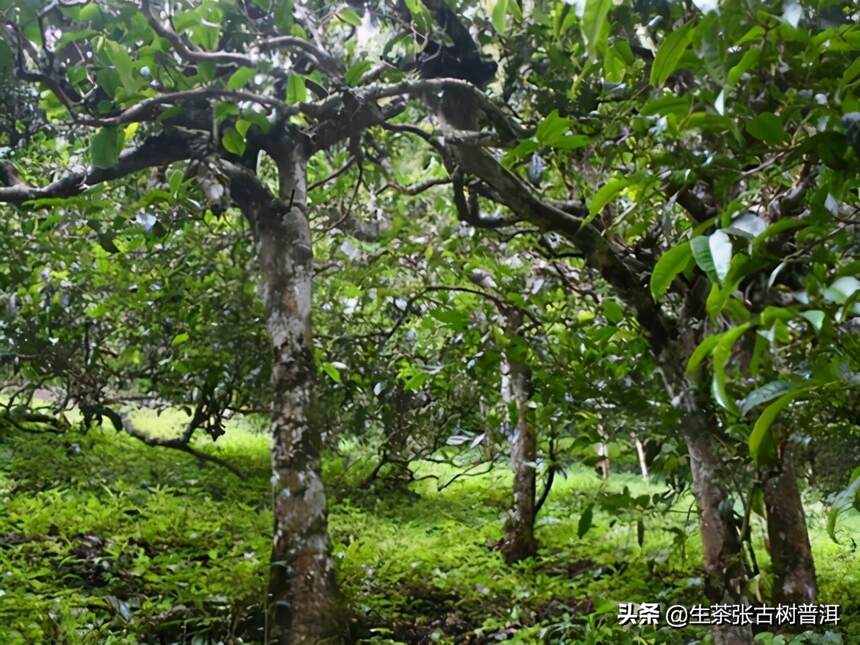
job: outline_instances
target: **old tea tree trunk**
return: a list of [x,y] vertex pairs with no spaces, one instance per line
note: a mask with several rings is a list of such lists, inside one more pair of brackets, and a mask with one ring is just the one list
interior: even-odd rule
[[[664,362],[661,370],[673,403],[681,413],[681,435],[687,447],[693,484],[693,491],[699,511],[699,520],[705,575],[705,595],[712,604],[749,605],[745,592],[747,577],[740,536],[732,516],[724,462],[720,457],[715,439],[718,426],[718,420],[707,394],[703,393],[701,385],[678,370],[678,365],[687,365],[682,353],[673,355],[667,352],[670,359]],[[718,645],[739,645],[753,642],[749,625],[714,624],[712,628],[714,643]],[[670,348],[679,351],[680,346],[672,344]]]
[[[522,347],[513,342],[505,349],[502,367],[502,397],[512,421],[508,440],[511,458],[511,467],[514,475],[513,490],[513,500],[505,526],[505,536],[501,545],[501,550],[507,562],[515,562],[531,556],[537,551],[537,542],[534,536],[534,524],[536,512],[536,471],[537,443],[535,433],[529,419],[529,395],[531,387],[531,373],[524,359]],[[508,338],[512,341],[518,337],[523,316],[521,311],[514,309],[503,313]]]
[[348,629],[344,610],[336,586],[327,530],[327,505],[321,473],[321,427],[314,413],[314,367],[311,342],[312,240],[307,217],[306,184],[307,142],[301,134],[287,134],[267,149],[278,165],[280,199],[274,199],[250,173],[234,166],[231,170],[231,192],[253,225],[261,274],[260,293],[266,309],[266,323],[273,349],[272,462],[274,533],[268,594],[267,643],[288,644],[348,643]]
[[[774,464],[765,468],[762,477],[764,488],[764,500],[767,513],[767,526],[774,580],[773,589],[773,604],[795,604],[814,603],[817,596],[817,582],[813,557],[802,501],[793,464],[793,452],[789,447],[779,459],[775,459]],[[789,444],[786,437],[782,443]]]

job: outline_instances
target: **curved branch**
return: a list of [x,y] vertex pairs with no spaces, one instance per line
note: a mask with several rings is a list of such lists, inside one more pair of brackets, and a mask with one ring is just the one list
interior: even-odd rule
[[437,186],[450,184],[452,181],[450,177],[441,177],[427,180],[406,186],[401,185],[395,182],[388,182],[381,188],[377,194],[380,194],[389,189],[392,189],[402,194],[413,196],[420,194],[432,188]]
[[[254,56],[236,52],[212,51],[204,51],[192,48],[187,45],[180,35],[164,24],[152,13],[151,2],[147,0],[143,0],[142,9],[150,24],[159,36],[169,41],[178,55],[189,62],[211,62],[251,67],[255,67],[258,62]],[[262,51],[269,51],[279,49],[295,49],[308,54],[322,71],[339,78],[343,75],[343,67],[339,61],[311,43],[301,38],[293,36],[279,36],[265,39],[251,45],[252,49],[258,49]]]
[[153,121],[159,116],[164,105],[176,104],[181,101],[199,98],[224,98],[251,102],[271,108],[280,108],[285,107],[285,103],[279,100],[250,92],[212,87],[206,87],[197,89],[166,93],[146,99],[113,116],[105,117],[79,117],[75,119],[81,124],[94,127],[123,125],[136,122]]
[[352,155],[342,166],[326,177],[316,181],[309,185],[307,190],[310,192],[321,187],[345,173],[357,160],[357,156]]
[[491,99],[484,92],[468,81],[456,78],[447,78],[441,77],[415,80],[406,80],[391,84],[376,84],[365,87],[361,91],[365,97],[375,99],[404,95],[437,94],[445,90],[456,89],[466,92],[474,98],[479,108],[488,114],[493,120],[504,124],[505,128],[520,138],[527,138],[533,133],[514,121]]
[[146,168],[164,166],[174,162],[194,157],[196,135],[191,135],[172,129],[148,139],[138,146],[123,152],[114,165],[107,168],[92,168],[72,172],[44,187],[34,187],[19,181],[7,186],[0,186],[0,202],[20,205],[28,201],[46,198],[58,198],[75,196],[84,192],[94,185],[108,181],[121,178]]
[[191,455],[199,459],[222,467],[228,470],[240,479],[245,480],[246,476],[232,464],[218,457],[194,448],[189,445],[195,427],[192,422],[181,436],[172,438],[162,438],[150,436],[136,428],[127,413],[119,413],[112,409],[105,406],[94,405],[80,407],[85,414],[103,416],[108,418],[116,431],[125,433],[151,447],[162,447],[174,449]]
[[453,144],[452,152],[462,170],[481,179],[497,194],[502,203],[518,216],[535,224],[542,229],[556,231],[572,242],[582,253],[588,265],[597,270],[602,276],[636,312],[639,323],[648,336],[652,346],[658,356],[674,335],[672,322],[664,316],[659,307],[652,299],[644,281],[617,253],[606,238],[591,224],[583,226],[583,219],[565,211],[535,196],[523,182],[504,167],[485,150],[477,146],[462,144]]
[[343,68],[341,64],[337,59],[323,51],[311,43],[301,38],[293,36],[279,36],[266,39],[256,44],[262,52],[277,49],[297,49],[311,56],[321,70],[336,77],[341,77],[343,74]]
[[257,64],[253,57],[235,52],[212,52],[193,49],[187,45],[179,35],[156,18],[152,12],[151,2],[147,0],[142,0],[141,9],[155,32],[161,37],[169,41],[178,55],[189,62],[209,62],[231,64],[253,67]]
[[511,303],[498,296],[484,290],[467,287],[451,285],[428,285],[408,299],[401,314],[389,331],[378,334],[380,338],[378,345],[379,350],[388,342],[413,311],[412,307],[415,302],[423,298],[430,292],[459,292],[479,296],[493,303],[499,311],[512,310],[518,311],[527,317],[538,327],[542,326],[541,320],[527,310]]

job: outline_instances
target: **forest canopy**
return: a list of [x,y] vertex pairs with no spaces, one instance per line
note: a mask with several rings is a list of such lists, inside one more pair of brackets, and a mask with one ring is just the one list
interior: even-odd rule
[[[336,2],[288,0],[0,0],[0,490],[9,503],[0,521],[0,632],[4,642],[670,642],[852,642],[860,637],[860,407],[860,99],[860,30],[856,5],[838,0],[380,0]],[[621,620],[630,605],[806,607],[812,621],[702,620],[677,628]]]

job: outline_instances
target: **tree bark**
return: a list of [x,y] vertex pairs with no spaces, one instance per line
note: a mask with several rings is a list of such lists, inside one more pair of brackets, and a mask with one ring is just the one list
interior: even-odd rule
[[[750,604],[743,591],[748,577],[742,551],[742,544],[728,504],[728,491],[714,439],[714,434],[717,428],[717,420],[709,401],[700,398],[687,386],[675,399],[682,407],[681,433],[687,447],[693,483],[693,489],[699,511],[699,520],[705,576],[705,595],[711,603]],[[749,626],[723,624],[712,627],[715,645],[731,645],[752,643],[752,633]],[[687,361],[678,361],[683,365]]]
[[649,471],[647,457],[644,444],[639,436],[635,433],[631,433],[631,439],[633,442],[637,452],[638,461],[642,478],[647,481],[649,476]]
[[[512,505],[508,512],[501,549],[506,562],[514,562],[527,558],[535,554],[538,546],[534,534],[536,486],[536,471],[537,445],[536,436],[528,416],[528,403],[531,386],[530,370],[524,360],[510,351],[505,351],[502,369],[502,398],[509,410],[515,409],[514,423],[508,436],[512,469],[514,476]],[[505,313],[508,337],[517,336],[522,320],[522,314],[517,310]]]
[[778,467],[766,473],[764,479],[764,498],[767,515],[767,525],[772,565],[774,575],[773,600],[774,604],[815,603],[817,595],[817,581],[805,515],[790,452],[786,451]]
[[322,426],[314,411],[314,363],[312,351],[311,294],[313,267],[312,239],[307,217],[306,186],[307,145],[302,138],[285,135],[270,152],[279,167],[281,200],[274,199],[260,182],[248,177],[231,183],[231,191],[254,227],[261,276],[260,293],[265,306],[266,324],[273,348],[272,469],[274,532],[268,593],[266,643],[297,645],[348,642],[348,623],[336,585],[327,531],[327,507],[321,472]]
[[[660,357],[661,373],[673,405],[681,412],[680,433],[687,447],[693,484],[693,490],[698,509],[705,577],[704,594],[712,604],[750,604],[744,592],[748,576],[743,554],[741,537],[734,521],[723,464],[715,439],[719,431],[718,419],[710,398],[696,377],[687,374],[686,367],[689,356],[699,340],[698,326],[686,324],[675,341],[667,344]],[[731,645],[753,643],[753,636],[750,626],[721,624],[711,626],[715,645]]]
[[602,440],[598,443],[597,454],[603,458],[598,462],[597,467],[603,480],[608,480],[610,475],[610,467],[609,446],[605,439],[607,435],[601,424],[598,428],[598,433]]
[[382,460],[391,466],[391,470],[385,479],[400,487],[404,487],[413,478],[409,465],[408,445],[410,428],[409,415],[412,405],[413,394],[398,382],[389,400],[383,415],[385,442],[382,452]]

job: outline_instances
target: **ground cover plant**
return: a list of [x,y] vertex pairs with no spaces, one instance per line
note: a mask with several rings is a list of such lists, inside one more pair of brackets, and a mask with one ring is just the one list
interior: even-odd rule
[[[242,469],[245,480],[189,457],[153,450],[110,429],[79,433],[5,436],[2,444],[4,511],[2,530],[3,595],[0,602],[4,643],[58,642],[79,643],[259,641],[262,626],[271,515],[267,493],[269,440],[260,431],[238,426],[216,445],[202,445]],[[643,544],[638,544],[635,523],[619,522],[608,513],[596,511],[592,530],[580,539],[577,514],[599,491],[619,493],[625,486],[638,495],[663,492],[658,482],[645,482],[634,472],[616,474],[607,484],[590,468],[578,467],[557,485],[536,530],[543,547],[536,558],[510,568],[492,544],[499,539],[511,476],[507,468],[456,482],[440,492],[429,479],[406,491],[370,492],[355,488],[371,463],[355,453],[356,465],[345,469],[343,458],[325,464],[325,477],[335,496],[330,522],[340,584],[355,610],[354,629],[360,642],[682,642],[697,637],[695,631],[616,627],[617,602],[694,602],[703,594],[690,496],[686,495],[667,516],[649,518]],[[824,599],[842,604],[845,623],[822,642],[851,642],[858,635],[849,618],[860,610],[857,549],[847,542],[836,544],[827,535],[824,509],[810,507],[810,527]],[[175,432],[178,415],[137,414],[143,428],[153,432]],[[427,462],[417,472],[451,476],[453,469]],[[843,537],[856,532],[860,519],[855,512],[843,525]]]

